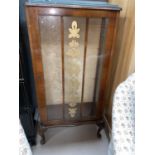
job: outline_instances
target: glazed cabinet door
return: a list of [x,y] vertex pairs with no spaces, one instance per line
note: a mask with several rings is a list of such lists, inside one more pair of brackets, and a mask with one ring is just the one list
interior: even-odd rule
[[116,14],[108,12],[100,11],[97,15],[94,11],[90,11],[91,14],[76,10],[72,11],[65,9],[33,7],[28,6],[26,9],[27,11],[27,20],[31,47],[31,51],[37,96],[39,112],[40,112],[41,121],[45,123],[51,122],[55,123],[66,122],[82,121],[99,119],[102,114],[104,106],[103,99],[110,61],[112,49],[112,40],[114,36],[114,27],[116,23]]

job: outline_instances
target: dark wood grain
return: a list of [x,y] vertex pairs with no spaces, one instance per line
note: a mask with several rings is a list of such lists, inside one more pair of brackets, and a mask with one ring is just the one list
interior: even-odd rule
[[64,118],[64,112],[65,114],[64,110],[65,98],[65,89],[64,74],[65,74],[64,69],[64,24],[63,17],[61,17],[61,49],[62,63],[62,96],[63,102],[62,100],[63,104],[63,110],[62,108],[63,112],[63,120]]
[[38,17],[38,12],[36,9],[34,10],[30,8],[26,7],[27,24],[28,26],[29,37],[31,52],[32,62],[34,75],[36,91],[38,107],[40,114],[40,118],[42,122],[48,121],[47,120],[46,101],[45,96],[44,78],[43,69],[43,68],[41,52],[41,47],[39,30]]
[[70,126],[74,125],[72,126],[77,125],[88,124],[97,123],[95,122],[99,120],[95,117],[93,118],[88,119],[84,119],[80,120],[82,119],[76,120],[69,121],[71,120],[67,121],[66,119],[65,121],[59,120],[51,120],[50,122],[50,120],[44,123],[44,125],[48,127],[49,126]]
[[46,16],[50,15],[55,16],[71,16],[88,17],[105,17],[110,18],[114,17],[116,12],[120,12],[117,10],[118,11],[103,10],[99,10],[87,9],[81,8],[77,9],[69,8],[61,8],[39,7],[38,6],[34,7],[30,6],[26,6],[27,8],[31,8],[33,10],[37,10],[38,14]]

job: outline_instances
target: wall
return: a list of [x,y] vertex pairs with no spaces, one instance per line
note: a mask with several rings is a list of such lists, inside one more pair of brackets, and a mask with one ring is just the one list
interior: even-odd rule
[[105,116],[111,128],[111,118],[112,102],[114,91],[118,85],[120,83],[125,80],[128,76],[129,75],[134,72],[135,68],[134,62],[135,62],[134,57],[135,53],[134,49],[135,45],[135,18],[135,1],[133,0],[109,0],[109,2],[120,5],[122,8],[122,10],[120,14],[120,18],[118,24],[118,28],[116,41],[115,52],[113,62],[115,64],[111,69],[111,73],[107,87],[107,92],[105,96],[106,107],[105,110]]

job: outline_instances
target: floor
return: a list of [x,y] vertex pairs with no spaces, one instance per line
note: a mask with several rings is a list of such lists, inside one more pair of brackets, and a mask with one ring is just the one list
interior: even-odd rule
[[108,145],[108,141],[106,136],[104,130],[102,130],[102,138],[100,139],[97,138],[96,133],[97,129],[96,125],[81,125],[83,126],[69,127],[62,127],[52,128],[47,130],[45,136],[46,134],[46,143],[43,145],[40,144],[40,136],[37,137],[37,145],[32,147],[33,155],[88,155],[107,155]]

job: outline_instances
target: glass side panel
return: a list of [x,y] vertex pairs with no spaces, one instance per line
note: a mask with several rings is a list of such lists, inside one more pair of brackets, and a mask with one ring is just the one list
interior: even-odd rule
[[88,33],[87,50],[86,57],[85,74],[84,94],[84,99],[82,111],[82,116],[90,116],[95,115],[96,102],[94,100],[95,94],[96,89],[95,91],[96,80],[96,76],[100,76],[95,74],[97,73],[97,64],[99,60],[99,47],[100,43],[101,25],[102,19],[100,18],[90,18],[89,20]]
[[68,119],[79,119],[80,117],[80,109],[82,90],[82,83],[83,67],[84,51],[84,47],[86,27],[86,19],[82,17],[65,17],[63,18],[64,22],[64,54],[65,82],[65,118]]
[[48,119],[62,119],[63,117],[62,95],[62,70],[61,47],[61,21],[60,17],[56,16],[39,16],[40,35],[41,39],[41,50],[43,66],[44,73],[45,89],[46,100],[48,116]]
[[99,101],[98,101],[100,85],[102,73],[104,60],[105,57],[104,52],[104,45],[105,41],[106,29],[107,19],[97,18],[89,18],[88,35],[87,48],[86,57],[85,74],[84,79],[85,77],[84,90],[84,100],[82,104],[82,115],[83,119],[93,117],[93,119],[96,115],[96,108]]

